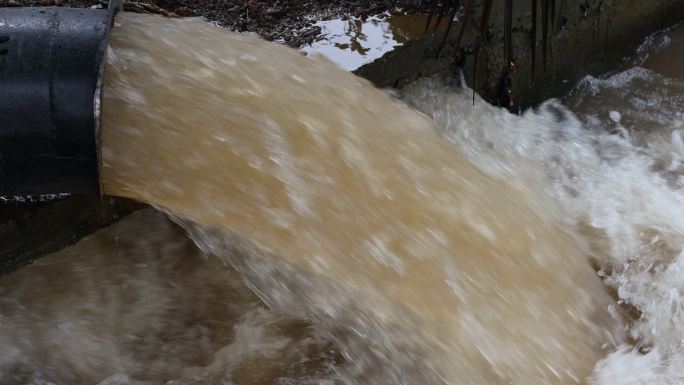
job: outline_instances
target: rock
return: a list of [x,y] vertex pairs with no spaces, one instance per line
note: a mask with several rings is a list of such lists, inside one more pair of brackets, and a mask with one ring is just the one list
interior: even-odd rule
[[284,8],[278,7],[270,7],[272,8],[268,8],[265,12],[266,15],[276,18],[280,18],[285,15],[285,11]]
[[183,7],[176,10],[176,14],[182,17],[185,17],[190,16],[190,11],[187,7]]
[[9,7],[20,7],[21,5],[18,1],[14,0],[9,0],[6,2],[6,6]]
[[154,4],[150,3],[139,3],[139,4],[146,12],[158,14],[169,17],[173,16],[173,14],[164,9],[159,7]]
[[144,13],[144,10],[142,6],[141,6],[137,3],[129,1],[125,2],[124,3],[124,11],[128,12],[143,13]]
[[40,5],[45,6],[49,6],[54,5],[54,1],[52,0],[40,0]]

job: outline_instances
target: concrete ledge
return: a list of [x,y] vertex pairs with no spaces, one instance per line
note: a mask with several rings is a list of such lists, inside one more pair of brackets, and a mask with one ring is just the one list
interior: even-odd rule
[[0,203],[0,275],[7,273],[29,263],[40,256],[60,249],[77,241],[82,237],[110,224],[144,205],[125,199],[94,196],[80,196],[76,195],[56,200],[45,202],[33,202],[29,203],[7,202]]
[[[549,98],[562,96],[586,75],[598,75],[619,68],[625,56],[633,53],[648,34],[675,24],[684,20],[684,0],[556,0],[555,28],[549,34],[546,71],[542,67],[542,46],[541,9],[537,11],[536,62],[535,78],[531,73],[531,33],[532,19],[530,1],[514,1],[512,40],[518,71],[513,83],[513,93],[516,104],[514,109],[531,107]],[[358,69],[354,72],[373,81],[378,87],[400,87],[420,77],[453,70],[454,44],[462,24],[455,23],[449,35],[444,50],[437,54],[442,35],[438,32],[422,39],[407,43],[377,60]],[[504,68],[503,1],[495,1],[490,20],[487,48],[480,52],[477,91],[492,103],[497,103],[498,83]],[[462,46],[467,49],[472,47],[478,33],[475,27],[481,12],[478,7],[470,18]],[[466,80],[472,88],[473,70],[473,53],[466,55],[465,68]]]

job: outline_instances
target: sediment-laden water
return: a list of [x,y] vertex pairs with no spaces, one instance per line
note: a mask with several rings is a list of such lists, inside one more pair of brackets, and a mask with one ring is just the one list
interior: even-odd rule
[[468,90],[447,88],[440,79],[424,79],[403,90],[402,98],[425,115],[331,64],[251,36],[233,34],[200,21],[122,14],[112,34],[102,108],[102,173],[105,192],[144,201],[169,214],[189,235],[152,208],[143,210],[72,246],[0,279],[0,382],[11,384],[165,384],[606,384],[677,383],[684,364],[679,269],[684,229],[681,187],[683,74],[667,63],[684,55],[684,32],[675,29],[650,38],[624,72],[582,81],[566,99],[549,101],[519,117],[472,99]]

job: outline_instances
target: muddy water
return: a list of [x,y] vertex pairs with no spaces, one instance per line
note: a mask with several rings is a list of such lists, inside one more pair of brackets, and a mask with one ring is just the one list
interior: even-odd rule
[[[560,228],[551,202],[540,201],[522,179],[495,180],[465,161],[455,146],[437,136],[431,121],[354,76],[319,59],[308,58],[286,48],[262,42],[251,36],[231,34],[201,22],[127,16],[114,34],[103,108],[103,180],[105,191],[152,203],[180,218],[206,252],[230,260],[269,306],[311,321],[326,338],[334,341],[348,360],[340,374],[348,381],[367,383],[570,383],[589,374],[595,361],[605,354],[601,345],[612,346],[607,294],[579,249]],[[228,252],[235,244],[242,250],[238,255]]]
[[684,28],[680,27],[650,36],[621,70],[599,77],[588,77],[582,80],[569,95],[561,100],[551,100],[520,116],[513,116],[486,105],[473,109],[467,90],[448,90],[436,79],[423,79],[405,90],[404,98],[436,120],[440,134],[457,145],[476,166],[490,175],[507,178],[536,173],[534,183],[545,189],[562,208],[560,212],[568,229],[574,229],[579,242],[591,257],[605,283],[618,295],[618,304],[628,315],[623,324],[629,340],[599,362],[588,380],[589,384],[673,384],[682,382],[684,369],[684,302],[681,270],[684,259],[684,157],[684,65]]
[[[159,212],[147,209],[30,267],[1,278],[0,383],[207,384],[451,383],[455,384],[674,383],[682,361],[678,322],[678,276],[682,238],[676,140],[664,148],[633,140],[625,109],[582,109],[582,102],[630,85],[610,78],[586,79],[563,104],[553,100],[519,118],[479,102],[474,110],[469,91],[444,89],[433,78],[419,82],[405,92],[404,98],[433,117],[436,123],[331,64],[246,35],[231,34],[197,20],[178,20],[123,14],[113,32],[103,107],[103,182],[107,192],[146,201],[169,213],[188,231],[198,248]],[[665,96],[675,107],[663,110],[659,135],[676,138],[677,92]],[[618,314],[625,303],[641,318],[631,319]],[[621,296],[619,304],[607,295],[607,284]],[[603,284],[590,264],[590,257],[604,279]],[[643,47],[649,54],[659,49],[653,44]]]
[[297,383],[330,378],[332,365],[340,358],[326,341],[314,336],[308,324],[268,309],[243,283],[236,271],[216,258],[206,258],[178,226],[153,209],[145,209],[65,250],[52,254],[17,272],[3,277],[0,283],[0,384],[197,384],[214,384],[229,379],[241,383],[275,383],[277,378],[287,376]]

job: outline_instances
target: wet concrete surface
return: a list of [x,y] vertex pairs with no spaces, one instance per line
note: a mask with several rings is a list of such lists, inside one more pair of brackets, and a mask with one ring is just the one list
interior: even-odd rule
[[46,201],[34,200],[0,200],[0,275],[7,273],[27,264],[41,256],[77,242],[80,238],[112,223],[124,216],[145,205],[127,199],[92,196],[72,195]]
[[[658,30],[671,26],[684,20],[684,1],[678,0],[645,1],[641,0],[564,0],[557,2],[554,27],[550,27],[545,69],[543,65],[541,22],[541,10],[537,11],[537,30],[535,42],[536,51],[534,76],[532,72],[532,14],[529,2],[514,2],[512,31],[513,53],[518,70],[513,79],[512,88],[515,105],[511,110],[516,111],[534,106],[544,100],[564,95],[585,75],[597,75],[622,69],[625,55],[632,54],[647,35]],[[454,66],[454,45],[463,20],[458,20],[452,27],[443,49],[439,50],[445,33],[439,31],[406,43],[379,59],[363,66],[355,71],[358,75],[368,78],[380,87],[400,87],[420,77],[440,73],[456,73]],[[499,91],[499,82],[505,68],[504,57],[503,2],[495,2],[490,19],[487,44],[480,54],[478,68],[478,79],[475,85],[477,91],[495,105]],[[469,18],[464,39],[461,45],[465,52],[465,78],[469,86],[473,87],[473,46],[479,34],[475,26],[481,13],[477,8]]]

